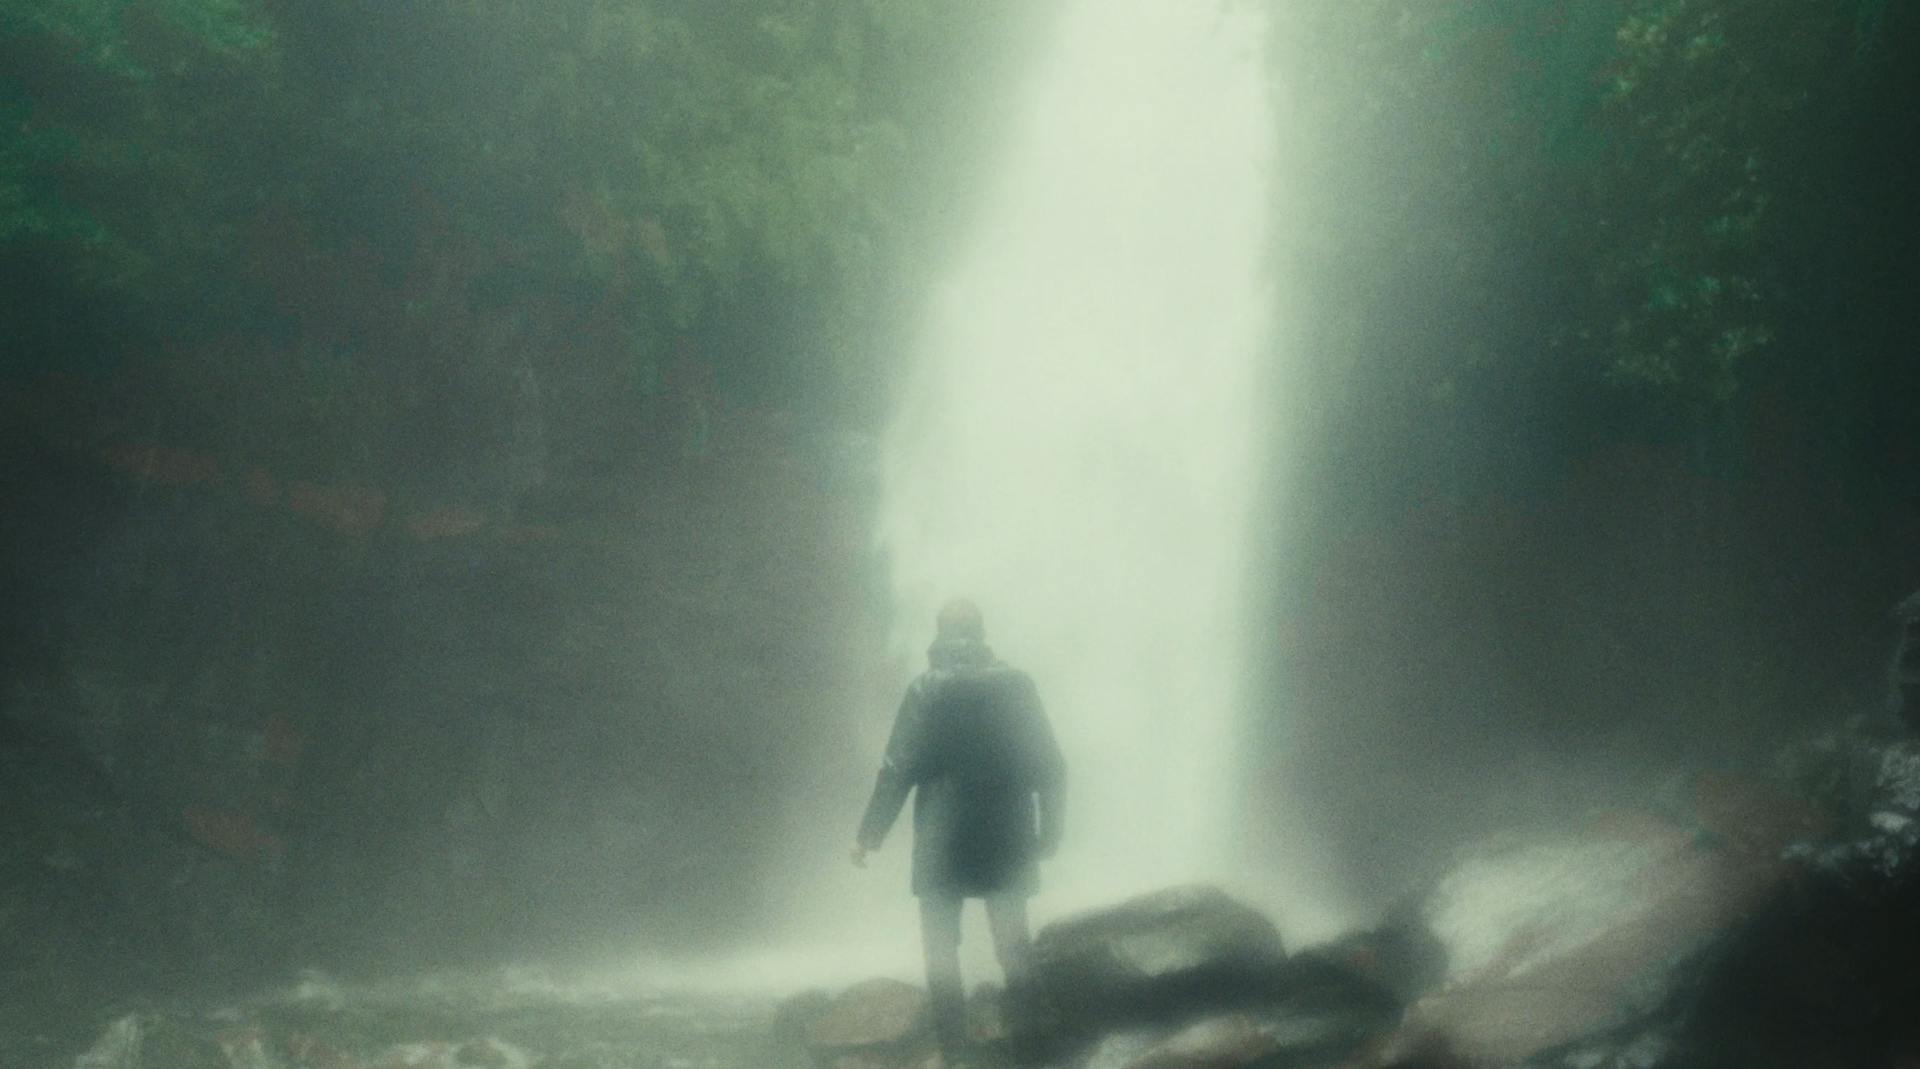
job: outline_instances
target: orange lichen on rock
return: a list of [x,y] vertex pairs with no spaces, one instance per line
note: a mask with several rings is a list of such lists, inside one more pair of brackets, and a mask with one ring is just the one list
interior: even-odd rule
[[327,485],[301,481],[292,483],[288,491],[288,507],[293,511],[342,534],[355,537],[363,536],[378,528],[383,523],[387,502],[387,495],[377,488],[348,485]]

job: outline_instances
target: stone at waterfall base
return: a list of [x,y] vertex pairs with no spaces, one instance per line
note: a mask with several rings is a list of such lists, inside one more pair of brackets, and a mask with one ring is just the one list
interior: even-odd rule
[[920,1063],[934,1049],[928,998],[921,988],[894,980],[876,978],[852,986],[826,1002],[805,1029],[807,1052],[818,1069],[895,1069]]
[[[1336,956],[1309,953],[1289,961],[1273,923],[1261,913],[1210,886],[1172,888],[1051,924],[1037,935],[1028,978],[1008,991],[984,986],[968,1004],[973,1051],[959,1061],[968,1069],[1042,1065],[1056,1069],[1234,1069],[1252,1065],[1333,1067],[1381,1037],[1398,1021],[1400,1004],[1386,986]],[[937,1064],[915,1012],[924,1008],[924,996],[907,985],[870,980],[844,992],[825,1011],[815,997],[809,1004],[819,1015],[808,1050],[819,1069],[933,1069]]]
[[1105,1030],[1135,1022],[1164,1023],[1211,1008],[1228,1008],[1271,999],[1283,982],[1286,960],[1281,937],[1270,919],[1212,887],[1182,885],[1047,925],[1034,941],[1030,982],[1009,1000],[1009,1018],[1016,1048],[1032,1059],[1054,1056]]
[[[1556,834],[1499,837],[1462,852],[1453,870],[1374,927],[1287,955],[1270,920],[1212,887],[1176,887],[1055,923],[1037,934],[1029,977],[1010,991],[975,1001],[974,1022],[1003,1021],[1005,1043],[988,1051],[1023,1069],[1799,1069],[1920,1064],[1920,738],[1843,737],[1814,740],[1784,760],[1785,783],[1708,772],[1682,778],[1682,803],[1658,811],[1611,812]],[[837,1069],[934,1069],[924,1055]]]

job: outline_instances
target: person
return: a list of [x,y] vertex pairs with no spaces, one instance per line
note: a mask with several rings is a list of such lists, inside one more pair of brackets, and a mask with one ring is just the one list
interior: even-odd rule
[[983,898],[997,960],[1011,990],[1024,980],[1029,944],[1027,900],[1038,888],[1038,862],[1056,851],[1063,833],[1065,765],[1031,677],[998,660],[986,644],[982,614],[973,602],[958,598],[939,609],[935,638],[928,651],[929,667],[907,688],[851,854],[854,865],[864,867],[868,852],[879,849],[910,793],[914,791],[912,890],[919,902],[930,1004],[936,1038],[950,1063],[966,1049],[965,998],[959,959],[961,909],[966,898]]

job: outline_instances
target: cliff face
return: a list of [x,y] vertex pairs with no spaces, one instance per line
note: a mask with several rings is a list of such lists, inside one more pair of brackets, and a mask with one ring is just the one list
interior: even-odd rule
[[294,964],[405,968],[624,942],[679,949],[725,946],[763,920],[761,868],[793,829],[788,809],[808,777],[839,766],[846,725],[886,678],[862,483],[853,446],[808,441],[760,415],[718,412],[709,446],[634,477],[618,494],[584,482],[562,487],[571,509],[433,497],[392,484],[289,479],[250,457],[140,443],[85,447],[14,439],[4,459],[16,496],[1,531],[8,588],[1,825],[7,844],[0,882],[9,1000],[89,992],[81,1002],[187,988],[188,981],[239,984]]
[[527,952],[720,947],[766,928],[763,870],[841,830],[813,810],[821,782],[865,780],[845,740],[847,719],[893,700],[880,570],[869,543],[877,427],[927,278],[964,222],[951,203],[971,183],[1027,26],[1052,5],[700,5],[592,0],[557,5],[346,8],[188,0],[134,13],[94,2],[0,12],[0,113],[20,131],[0,152],[0,881],[0,1013],[237,983],[293,964],[406,968]]

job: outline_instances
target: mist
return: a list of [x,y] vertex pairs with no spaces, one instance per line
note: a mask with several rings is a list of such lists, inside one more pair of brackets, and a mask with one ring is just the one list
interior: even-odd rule
[[993,607],[993,635],[1037,673],[1065,748],[1074,755],[1075,848],[1060,879],[1083,901],[1219,866],[1234,791],[1231,749],[1238,712],[1247,516],[1260,440],[1250,393],[1268,314],[1261,260],[1269,122],[1258,76],[1259,24],[1201,6],[1084,4],[1065,13],[1011,153],[959,268],[938,286],[923,361],[887,434],[879,535],[895,590],[897,649],[917,652],[941,601],[962,591]]
[[[1862,783],[1907,746],[1913,614],[1893,611],[1920,585],[1920,375],[1915,369],[1913,6],[1459,0],[1117,0],[313,5],[281,0],[0,3],[0,1063],[97,1069],[213,1020],[245,1021],[285,1066],[306,1066],[287,1034],[330,1036],[368,1067],[432,1040],[352,1017],[377,1005],[533,1051],[502,1016],[538,1004],[556,1034],[647,1036],[640,1059],[801,1065],[809,1041],[770,1040],[798,993],[879,977],[924,983],[909,817],[857,868],[847,855],[944,603],[973,599],[994,655],[1030,677],[1066,765],[1066,833],[1027,907],[1041,943],[1142,894],[1206,884],[1267,919],[1286,951],[1387,947],[1413,923],[1451,954],[1445,981],[1405,996],[1365,1064],[1387,1065],[1482,976],[1573,960],[1646,912],[1645,889],[1707,876],[1715,946],[1736,946],[1790,896],[1758,877],[1885,824]],[[962,919],[967,982],[1000,978],[993,941],[972,903]],[[1131,1065],[1094,1049],[1025,1064]],[[1676,959],[1707,934],[1661,928]],[[1881,915],[1835,905],[1808,925]],[[1466,1064],[1522,1064],[1495,1045]]]

